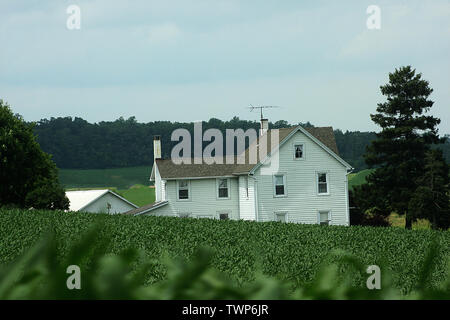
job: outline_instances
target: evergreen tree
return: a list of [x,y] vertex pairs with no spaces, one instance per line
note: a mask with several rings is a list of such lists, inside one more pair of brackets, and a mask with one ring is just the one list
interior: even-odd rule
[[387,101],[378,105],[376,114],[371,114],[371,118],[382,130],[367,148],[365,159],[368,165],[377,168],[367,179],[369,186],[384,196],[383,202],[387,203],[387,208],[394,211],[405,216],[406,220],[405,226],[407,229],[411,229],[414,216],[408,212],[409,203],[418,186],[417,182],[419,177],[423,174],[425,166],[425,156],[432,144],[443,142],[438,136],[437,129],[440,119],[425,114],[433,105],[433,101],[427,99],[433,90],[429,85],[428,81],[422,79],[422,75],[410,67],[410,66],[400,68],[389,74],[389,83],[380,87],[382,94],[387,97]]
[[418,178],[416,183],[418,186],[409,204],[409,212],[416,218],[424,218],[429,220],[433,229],[448,229],[450,225],[449,174],[449,167],[443,157],[441,150],[432,150],[427,153],[424,174]]

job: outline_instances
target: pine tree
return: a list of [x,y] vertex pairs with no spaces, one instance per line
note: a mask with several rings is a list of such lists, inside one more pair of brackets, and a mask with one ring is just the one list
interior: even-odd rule
[[432,150],[427,153],[425,166],[423,176],[419,177],[416,183],[418,186],[409,204],[409,212],[416,218],[424,218],[429,220],[433,229],[442,229],[447,230],[450,226],[450,204],[449,167],[445,161],[441,150]]
[[439,137],[437,126],[441,120],[426,114],[435,103],[427,98],[434,91],[429,86],[428,81],[422,79],[422,75],[410,67],[410,66],[400,68],[389,74],[389,83],[380,87],[382,93],[388,100],[383,103],[379,103],[375,114],[371,115],[371,119],[383,129],[377,135],[376,139],[368,146],[365,158],[367,164],[377,169],[366,178],[370,186],[380,194],[384,194],[383,202],[387,203],[389,209],[405,216],[406,220],[405,227],[411,229],[414,216],[408,213],[409,203],[418,186],[417,182],[419,177],[423,174],[425,165],[425,156],[432,144],[443,142]]

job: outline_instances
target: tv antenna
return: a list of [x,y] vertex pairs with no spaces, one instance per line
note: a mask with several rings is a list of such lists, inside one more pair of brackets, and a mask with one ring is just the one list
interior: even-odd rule
[[281,108],[278,106],[254,106],[250,104],[248,108],[250,108],[250,110],[251,112],[255,110],[256,109],[260,109],[261,120],[264,119],[263,116],[263,109],[274,108]]

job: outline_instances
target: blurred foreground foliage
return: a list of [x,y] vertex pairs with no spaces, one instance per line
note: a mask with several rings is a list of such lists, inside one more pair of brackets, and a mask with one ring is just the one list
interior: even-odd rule
[[[367,267],[356,257],[341,250],[336,250],[331,253],[336,257],[331,264],[322,264],[312,282],[297,288],[292,288],[288,281],[263,275],[258,261],[254,281],[239,283],[211,266],[213,251],[206,247],[200,247],[188,261],[182,258],[171,258],[164,252],[159,259],[149,259],[142,250],[132,248],[123,250],[118,254],[104,253],[111,236],[98,239],[98,225],[77,241],[73,241],[65,258],[58,258],[58,250],[54,232],[50,231],[37,243],[13,261],[0,266],[0,299],[196,299],[260,299],[264,300],[283,299],[450,299],[450,269],[439,286],[429,286],[428,281],[436,262],[436,257],[439,250],[437,241],[431,243],[420,272],[419,278],[414,289],[406,295],[393,286],[391,272],[381,264],[381,290],[372,290],[354,284],[354,278],[358,276],[366,279],[370,276],[365,272]],[[65,272],[69,265],[78,265],[81,270],[81,289],[68,290],[66,283],[67,279],[71,274]],[[150,279],[161,279],[162,275],[163,280],[154,281]]]

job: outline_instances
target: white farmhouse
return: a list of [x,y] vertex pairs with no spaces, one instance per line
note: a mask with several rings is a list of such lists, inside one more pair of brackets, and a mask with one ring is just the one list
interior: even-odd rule
[[70,202],[69,209],[71,211],[79,211],[95,213],[103,213],[112,214],[123,213],[137,208],[138,207],[134,204],[115,193],[107,189],[101,190],[91,190],[71,191],[67,191],[66,195]]
[[[240,219],[258,221],[277,221],[314,224],[349,225],[348,174],[353,168],[339,156],[332,127],[309,128],[297,127],[279,129],[279,139],[268,147],[268,158],[258,160],[257,164],[175,164],[171,159],[160,159],[161,149],[159,136],[154,141],[155,158],[150,180],[155,182],[156,202],[127,213],[136,215],[147,214],[166,216],[225,219]],[[263,170],[273,161],[274,156],[278,155],[278,165],[276,171],[269,174]],[[267,134],[269,142],[273,131],[261,129],[262,133],[255,143]],[[267,127],[267,123],[262,122],[261,128]]]

